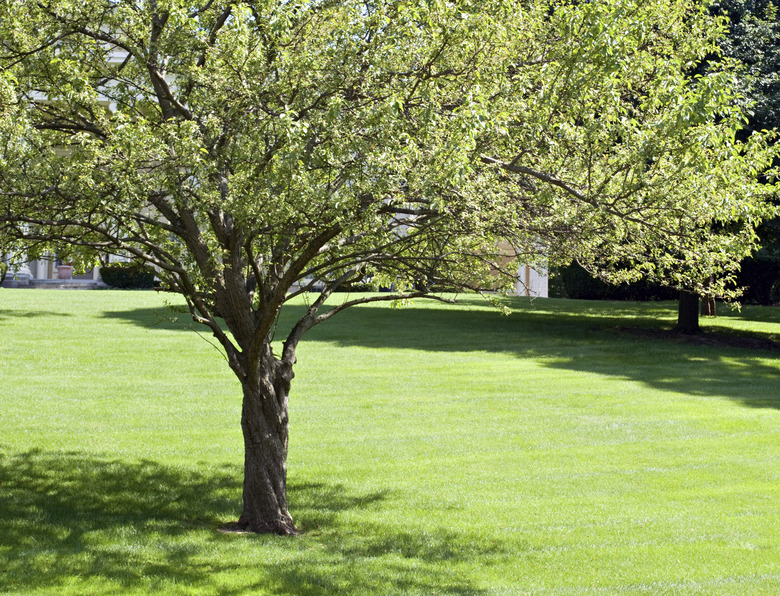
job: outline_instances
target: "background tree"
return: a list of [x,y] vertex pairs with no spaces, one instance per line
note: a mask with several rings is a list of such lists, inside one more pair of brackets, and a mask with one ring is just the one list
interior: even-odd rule
[[[754,182],[772,158],[764,136],[735,138],[744,121],[728,61],[704,76],[689,77],[690,66],[712,51],[725,25],[702,4],[673,0],[622,3],[323,1],[302,2],[154,0],[142,3],[101,0],[2,1],[0,12],[3,120],[0,130],[0,220],[3,234],[24,241],[32,255],[65,244],[84,262],[94,251],[120,253],[154,265],[167,288],[184,295],[194,320],[210,328],[242,386],[245,459],[242,514],[236,526],[258,532],[295,533],[286,494],[289,393],[298,343],[306,331],[346,308],[366,302],[428,295],[431,288],[496,288],[501,272],[511,282],[514,256],[533,264],[579,261],[609,280],[656,279],[697,292],[711,274],[719,280],[709,291],[723,292],[730,273],[755,244],[754,227],[768,212],[764,199],[773,189]],[[279,345],[274,343],[279,313],[285,302],[304,295],[306,310]],[[367,278],[396,292],[333,300],[333,291],[350,282]],[[500,238],[514,247],[511,255],[497,248]]]
[[[719,43],[719,56],[738,60],[743,67],[735,84],[748,106],[746,127],[739,133],[742,137],[769,129],[777,129],[780,118],[780,27],[776,8],[769,0],[725,0],[714,5],[711,10],[725,14],[729,20],[729,32]],[[769,304],[772,288],[780,273],[780,246],[778,242],[779,219],[774,218],[757,226],[759,241],[756,252],[743,259],[733,283],[743,289],[747,300]],[[715,316],[715,296],[707,292],[701,295],[684,290],[680,292],[677,329],[688,333],[699,332],[699,313],[706,316]]]
[[719,44],[725,55],[739,60],[747,68],[739,80],[743,95],[752,101],[746,131],[776,128],[780,120],[780,16],[777,5],[769,0],[721,0],[715,6],[714,10],[719,10],[729,17],[730,25],[728,34]]
[[[729,33],[720,44],[725,55],[738,59],[746,66],[746,71],[740,80],[744,95],[755,103],[750,109],[746,132],[780,127],[780,17],[776,4],[765,0],[730,0],[718,3],[718,8],[730,17],[731,25]],[[744,299],[762,304],[769,304],[772,300],[772,290],[780,275],[780,219],[773,219],[763,223],[758,229],[761,247],[754,255],[743,260],[737,283],[747,287]]]

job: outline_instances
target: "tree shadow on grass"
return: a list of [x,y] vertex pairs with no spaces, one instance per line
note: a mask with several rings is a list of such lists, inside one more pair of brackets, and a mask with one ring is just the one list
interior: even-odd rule
[[0,309],[0,320],[3,320],[19,318],[39,318],[41,317],[50,318],[54,316],[61,317],[72,317],[73,315],[69,313],[57,312],[55,313],[47,311],[23,311],[16,309]]
[[[518,309],[508,317],[484,307],[484,300],[467,298],[456,308],[427,308],[423,305],[390,310],[386,305],[367,305],[350,309],[310,331],[303,341],[326,342],[355,347],[407,349],[441,352],[483,351],[535,358],[550,368],[596,373],[610,377],[637,381],[654,388],[698,396],[726,397],[750,407],[780,409],[780,352],[687,342],[675,336],[664,337],[657,331],[672,328],[675,314],[673,303],[627,303],[542,300],[530,303],[515,301],[510,304]],[[165,312],[157,309],[139,309],[105,314],[148,327],[160,325],[167,329],[186,329],[186,314],[176,321],[162,322]],[[304,313],[303,306],[287,306],[280,319],[277,338],[284,338],[284,332]],[[758,341],[778,339],[754,334]],[[634,329],[650,330],[654,333],[636,333]],[[718,332],[734,332],[714,327]]]
[[290,483],[291,508],[305,532],[301,538],[223,535],[216,530],[224,521],[237,518],[240,499],[240,470],[229,466],[203,473],[146,461],[135,463],[100,458],[77,452],[46,452],[10,453],[0,448],[0,592],[53,593],[85,583],[91,593],[146,592],[176,592],[179,585],[197,593],[241,594],[257,592],[301,595],[331,593],[362,594],[397,591],[421,594],[444,590],[448,593],[475,594],[480,592],[456,574],[442,571],[441,562],[462,561],[474,556],[494,557],[499,545],[483,545],[469,536],[438,530],[431,533],[398,532],[383,526],[361,527],[359,532],[339,524],[339,515],[352,510],[383,506],[384,494],[351,495],[338,485]]
[[[187,538],[191,533],[207,529],[221,516],[229,515],[234,507],[235,477],[226,473],[205,476],[164,467],[148,461],[131,464],[123,461],[100,459],[79,453],[32,452],[0,457],[0,548],[0,591],[24,591],[53,589],[67,582],[68,577],[98,576],[116,586],[128,588],[140,586],[144,577],[163,576],[189,582],[204,580],[204,569],[188,564],[195,553]],[[154,548],[144,536],[147,532],[160,538],[159,556],[149,557]]]
[[111,311],[106,311],[102,313],[103,318],[128,321],[140,327],[151,329],[187,331],[194,329],[201,331],[207,330],[207,326],[195,324],[192,319],[186,306],[178,305],[174,306],[164,306],[156,308],[141,308],[129,310]]
[[[344,319],[337,325],[323,325],[314,329],[307,339],[347,346],[400,349],[407,348],[438,352],[479,352],[511,354],[519,358],[533,358],[541,365],[552,369],[594,373],[611,378],[638,382],[652,388],[695,396],[724,397],[750,407],[780,409],[780,352],[723,345],[710,345],[706,342],[690,343],[684,338],[667,333],[673,324],[674,312],[669,305],[644,305],[640,308],[604,303],[567,312],[565,302],[543,302],[544,307],[527,307],[512,313],[509,317],[484,309],[460,310],[413,308],[390,310],[375,307],[355,309],[340,315]],[[777,338],[754,333],[757,344]],[[715,328],[724,333],[734,331]]]

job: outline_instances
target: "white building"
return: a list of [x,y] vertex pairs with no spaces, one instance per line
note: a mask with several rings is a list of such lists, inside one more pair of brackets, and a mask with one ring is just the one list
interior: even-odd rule
[[528,265],[520,265],[518,275],[515,294],[519,296],[536,297],[548,297],[548,280],[549,278],[547,270],[542,269],[538,270]]
[[18,265],[10,265],[2,283],[2,287],[22,288],[41,287],[56,287],[66,285],[74,287],[93,288],[101,284],[99,276],[99,269],[95,268],[83,274],[75,274],[74,268],[53,258],[42,260],[29,261]]
[[[59,287],[64,285],[68,287],[90,289],[102,285],[97,267],[83,274],[79,274],[66,264],[62,264],[53,258],[48,260],[29,261],[18,266],[9,268],[2,286],[14,288]],[[548,297],[548,274],[546,270],[538,270],[527,265],[520,265],[513,295],[531,297]]]

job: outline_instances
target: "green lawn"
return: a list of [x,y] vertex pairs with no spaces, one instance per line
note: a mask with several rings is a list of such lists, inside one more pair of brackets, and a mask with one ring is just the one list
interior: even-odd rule
[[[239,389],[219,352],[162,304],[173,297],[149,292],[0,290],[0,592],[26,594],[523,594],[780,594],[780,352],[725,348],[648,338],[624,330],[629,327],[672,327],[675,305],[516,299],[507,303],[516,312],[505,318],[477,298],[453,307],[420,301],[405,309],[369,305],[346,312],[311,332],[301,345],[291,401],[289,488],[292,513],[303,534],[296,538],[220,534],[217,526],[239,516],[242,462]],[[780,309],[749,308],[704,323],[708,329],[780,339]]]

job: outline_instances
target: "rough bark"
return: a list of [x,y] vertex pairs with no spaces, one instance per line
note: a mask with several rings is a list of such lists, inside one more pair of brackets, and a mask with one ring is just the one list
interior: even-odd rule
[[242,428],[244,437],[245,459],[243,494],[243,510],[236,527],[241,530],[259,533],[273,533],[283,535],[293,535],[297,532],[287,506],[287,489],[286,485],[288,440],[288,396],[292,371],[284,371],[279,363],[273,360],[264,364],[256,382],[243,382]]
[[678,332],[691,334],[700,332],[699,323],[699,295],[681,290],[678,305],[678,319],[676,329]]

